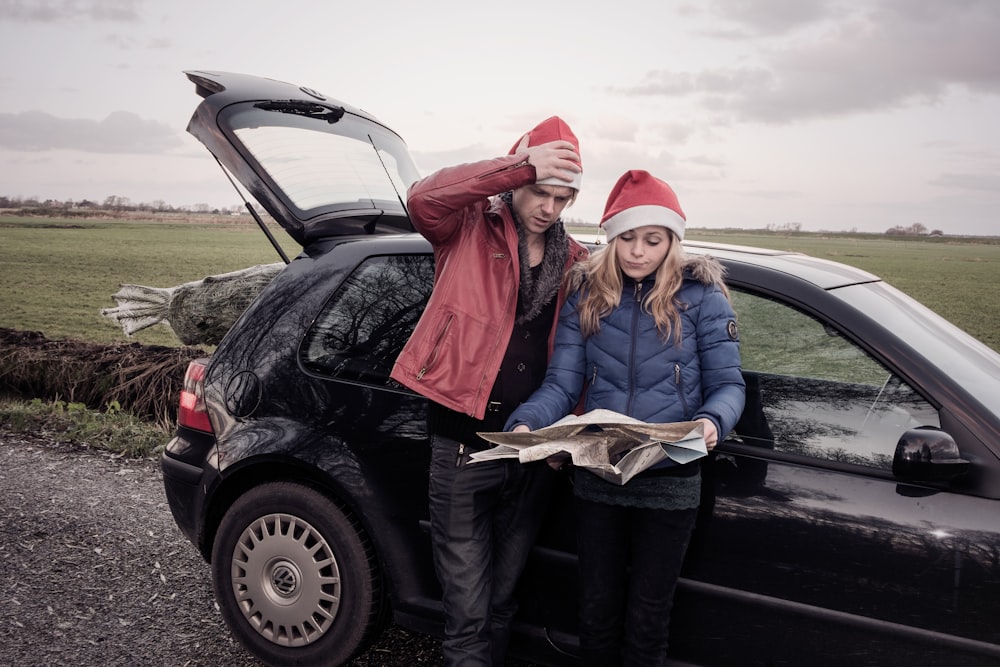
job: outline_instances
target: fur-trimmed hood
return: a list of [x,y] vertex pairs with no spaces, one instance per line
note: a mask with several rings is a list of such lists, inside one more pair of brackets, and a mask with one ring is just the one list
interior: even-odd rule
[[685,254],[685,260],[683,264],[683,270],[693,278],[707,285],[717,284],[725,288],[724,278],[726,273],[725,268],[716,258],[706,255],[691,255]]

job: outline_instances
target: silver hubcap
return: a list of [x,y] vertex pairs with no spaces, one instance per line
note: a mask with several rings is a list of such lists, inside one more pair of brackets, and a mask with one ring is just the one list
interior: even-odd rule
[[233,592],[241,612],[255,630],[270,641],[283,646],[303,646],[316,641],[327,631],[336,616],[340,604],[341,586],[339,570],[334,554],[321,534],[300,518],[286,514],[272,514],[260,518],[244,530],[233,552],[231,574]]

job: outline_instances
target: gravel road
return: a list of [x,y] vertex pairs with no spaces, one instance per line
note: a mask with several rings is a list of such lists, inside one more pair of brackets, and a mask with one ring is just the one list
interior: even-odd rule
[[[135,460],[58,443],[45,437],[0,431],[0,633],[0,666],[129,666],[142,665],[226,667],[259,666],[230,635],[212,598],[209,567],[174,525],[164,494],[161,475],[156,460]],[[352,663],[354,667],[439,664],[441,658],[437,641],[393,627],[378,645]]]

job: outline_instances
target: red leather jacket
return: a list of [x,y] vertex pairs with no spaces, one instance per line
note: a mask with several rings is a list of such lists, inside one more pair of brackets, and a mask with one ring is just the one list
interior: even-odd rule
[[[424,313],[396,361],[390,377],[445,407],[482,419],[514,325],[519,280],[518,237],[514,221],[507,206],[492,209],[489,197],[535,182],[535,170],[524,153],[443,169],[412,185],[408,193],[408,211],[415,227],[434,247],[436,263],[435,286]],[[588,250],[570,238],[566,268],[587,256]],[[556,314],[566,297],[559,291]],[[556,322],[555,317],[549,339],[550,353]]]

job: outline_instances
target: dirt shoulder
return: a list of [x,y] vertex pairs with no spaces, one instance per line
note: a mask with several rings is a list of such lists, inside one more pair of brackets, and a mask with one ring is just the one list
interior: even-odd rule
[[[0,665],[144,665],[225,667],[258,665],[230,635],[212,598],[209,567],[174,525],[163,491],[161,474],[156,460],[130,458],[80,448],[33,434],[13,433],[0,429],[0,624],[5,639],[0,643]],[[393,628],[379,645],[351,664],[361,666],[438,664],[440,653],[438,642]]]

